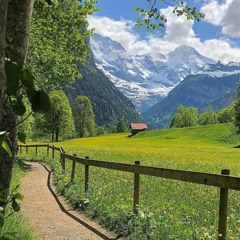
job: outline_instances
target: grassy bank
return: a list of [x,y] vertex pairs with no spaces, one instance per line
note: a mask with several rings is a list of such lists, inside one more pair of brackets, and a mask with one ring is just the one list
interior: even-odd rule
[[[105,226],[115,229],[133,239],[216,239],[217,217],[218,212],[219,192],[216,188],[145,176],[141,176],[140,197],[140,213],[138,217],[132,216],[133,174],[103,169],[90,168],[90,188],[87,196],[85,196],[83,187],[83,167],[78,166],[76,172],[76,181],[70,185],[70,161],[67,165],[67,174],[62,175],[58,160],[48,160],[55,168],[56,181],[60,191],[64,192],[71,202],[88,213],[92,217],[98,217]],[[182,129],[168,129],[143,132],[133,137],[128,137],[128,134],[116,134],[99,137],[71,140],[54,144],[63,147],[68,154],[76,153],[80,157],[88,156],[92,159],[131,163],[139,159],[142,165],[146,165],[214,173],[220,173],[223,168],[231,169],[231,175],[240,175],[239,150],[240,138],[234,134],[234,127],[230,124],[216,125]],[[235,191],[230,191],[228,234],[229,239],[240,239],[240,193]]]
[[[6,220],[3,230],[3,235],[7,233],[14,233],[15,237],[16,238],[12,238],[8,235],[6,236],[10,237],[5,239],[12,239],[31,240],[35,240],[39,239],[40,240],[34,233],[32,229],[28,227],[26,222],[25,222],[23,218],[20,209],[20,212],[14,214]],[[12,180],[11,187],[12,190],[16,188],[21,182],[26,173],[26,171],[21,167],[17,164],[15,164],[13,171],[13,176]],[[16,191],[21,192],[20,188]]]

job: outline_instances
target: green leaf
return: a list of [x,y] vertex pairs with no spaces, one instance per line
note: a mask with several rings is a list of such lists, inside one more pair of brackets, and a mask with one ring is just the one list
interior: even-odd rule
[[46,112],[50,110],[50,99],[47,93],[43,90],[38,90],[40,91],[35,91],[32,95],[30,99],[29,99],[32,105],[32,110],[35,112],[42,113]]
[[26,135],[24,133],[20,132],[18,132],[18,139],[20,142],[25,144],[26,142]]
[[23,200],[24,197],[25,196],[19,193],[14,193],[12,197],[15,199],[22,200]]
[[14,211],[19,212],[20,210],[20,205],[13,199],[12,203],[12,207]]
[[139,7],[134,7],[134,11],[137,12],[139,11]]
[[2,141],[6,140],[7,138],[6,131],[1,131],[0,134],[0,147],[2,145]]
[[17,184],[12,191],[13,192],[17,190],[20,186],[20,184]]
[[19,66],[15,63],[10,61],[6,61],[5,63],[6,79],[6,92],[9,96],[11,95],[15,95],[18,89],[19,85]]
[[12,107],[15,113],[19,116],[25,115],[23,114],[26,112],[26,108],[23,102],[21,96],[20,98],[18,97],[16,102],[13,104],[12,103]]
[[2,146],[6,152],[7,152],[10,157],[12,157],[12,153],[10,149],[9,145],[6,140],[3,140],[2,142]]
[[0,131],[0,136],[6,134],[8,132],[6,131]]
[[0,240],[11,240],[14,239],[6,236],[2,236],[1,235]]
[[20,78],[21,76],[21,80],[23,84],[26,88],[31,89],[34,87],[34,77],[31,72],[27,69],[24,69],[22,72]]
[[0,229],[3,227],[4,223],[4,217],[1,213],[0,215]]

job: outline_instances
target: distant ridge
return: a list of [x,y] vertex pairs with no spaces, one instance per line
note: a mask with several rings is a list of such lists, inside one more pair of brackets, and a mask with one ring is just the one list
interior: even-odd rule
[[189,75],[171,91],[166,98],[156,104],[142,115],[145,121],[147,121],[152,128],[164,128],[168,127],[171,119],[176,111],[178,105],[182,105],[186,107],[197,107],[199,110],[201,112],[209,106],[216,110],[226,107],[235,99],[236,95],[237,82],[239,81],[240,77],[240,73],[228,76],[223,74],[219,77],[215,77],[205,74]]

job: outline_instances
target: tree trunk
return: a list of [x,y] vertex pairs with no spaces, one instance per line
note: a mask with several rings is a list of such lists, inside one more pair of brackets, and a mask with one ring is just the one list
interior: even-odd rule
[[1,130],[3,111],[3,105],[5,101],[4,90],[5,92],[6,81],[4,65],[5,59],[5,47],[6,31],[7,13],[8,1],[6,0],[0,0],[0,128]]
[[[5,47],[6,33],[7,17],[7,13],[8,1],[6,0],[0,0],[0,130],[2,129],[3,121],[4,110],[5,94],[4,95],[6,85],[5,66]],[[5,169],[1,167],[0,166],[0,194],[0,198],[5,199],[7,199],[2,197],[7,195],[2,186],[4,184],[1,178],[1,177],[5,171]],[[0,147],[0,157],[1,155],[3,160],[5,156],[5,152]],[[4,201],[0,201],[0,206],[4,206]],[[1,162],[4,161],[0,159],[0,165],[1,166]],[[0,231],[0,237],[1,235],[1,229]]]
[[8,51],[8,57],[19,64],[24,64],[25,62],[28,45],[30,30],[32,14],[34,2],[34,0],[9,0],[8,12],[7,23],[7,37],[11,39],[10,45]]
[[[29,36],[31,18],[32,14],[34,0],[0,0],[0,18],[1,34],[4,27],[7,25],[6,36],[9,41],[9,46],[5,54],[6,56],[20,65],[23,64],[26,58],[28,40]],[[7,106],[4,106],[3,112],[0,124],[1,124],[1,131],[5,131],[11,128],[9,137],[12,143],[11,149],[13,154],[13,158],[9,156],[1,149],[0,155],[2,155],[3,159],[0,163],[0,198],[4,199],[0,204],[0,206],[4,206],[4,201],[6,201],[9,191],[11,181],[13,164],[17,151],[18,147],[17,142],[17,116],[12,112],[11,108],[7,108]],[[1,72],[4,58],[4,52],[2,56],[0,52],[0,82],[4,84],[0,86],[0,92],[3,93],[6,85],[4,75],[5,72]],[[5,9],[5,15],[7,10],[6,5],[8,3],[7,21],[4,17],[1,11]],[[5,40],[5,36],[0,34],[0,44]],[[0,51],[1,53],[1,44],[0,46]]]
[[59,140],[59,129],[57,127],[56,132],[56,136],[55,141],[58,142]]
[[55,132],[54,130],[56,129],[52,128],[52,141],[50,142],[54,142],[54,138]]

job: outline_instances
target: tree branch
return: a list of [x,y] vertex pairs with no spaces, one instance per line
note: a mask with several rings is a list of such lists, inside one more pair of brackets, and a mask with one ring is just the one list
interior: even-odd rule
[[6,132],[6,133],[10,132],[13,128],[19,125],[30,117],[33,112],[32,110],[26,117],[13,126],[9,128]]

